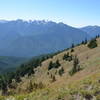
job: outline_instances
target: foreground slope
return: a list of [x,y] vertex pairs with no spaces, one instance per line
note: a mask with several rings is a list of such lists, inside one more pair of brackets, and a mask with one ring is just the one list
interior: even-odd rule
[[[100,37],[98,40],[97,38],[98,47],[91,49],[87,47],[87,43],[85,46],[84,44],[79,46],[75,47],[73,52],[72,53],[70,49],[62,52],[43,62],[42,61],[42,65],[37,67],[35,70],[35,74],[28,77],[26,74],[26,76],[22,78],[22,82],[21,82],[16,85],[18,87],[15,89],[11,89],[9,90],[11,94],[14,93],[17,95],[6,97],[10,99],[11,100],[51,100],[100,100]],[[65,54],[68,52],[73,55],[77,55],[77,56],[79,59],[80,63],[79,63],[82,69],[78,72],[71,76],[70,77],[69,72],[72,68],[73,64],[73,59],[71,62],[63,60],[64,53]],[[55,60],[59,60],[60,64],[59,68],[54,68],[50,70],[48,70],[48,68],[50,61],[55,62],[57,61]],[[59,71],[63,66],[64,72],[62,75],[59,75]],[[34,86],[31,92],[29,91],[31,86],[30,87],[30,83],[31,81],[31,85]],[[41,84],[38,86],[40,86],[39,88],[35,88],[35,85],[33,84]],[[3,100],[4,96],[0,98]],[[55,77],[55,78],[53,77],[54,75]]]

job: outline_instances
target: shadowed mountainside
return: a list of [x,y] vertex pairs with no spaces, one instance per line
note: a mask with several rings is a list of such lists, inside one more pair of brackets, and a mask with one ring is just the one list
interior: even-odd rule
[[49,53],[54,52],[60,50],[62,50],[71,46],[73,44],[71,43],[77,44],[81,42],[83,41],[81,40],[89,39],[90,37],[87,33],[81,30],[67,25],[62,23],[56,23],[51,21],[45,22],[47,21],[29,21],[29,22],[21,20],[18,20],[14,21],[1,21],[0,24],[0,55],[3,56],[18,56],[22,57],[33,56],[37,56],[37,55]]

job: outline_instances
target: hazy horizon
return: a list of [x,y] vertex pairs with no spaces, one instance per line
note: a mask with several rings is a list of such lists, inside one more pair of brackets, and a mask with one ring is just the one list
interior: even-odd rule
[[98,25],[100,26],[99,18],[100,14],[100,1],[98,0],[12,0],[6,1],[8,0],[4,0],[0,1],[0,20],[4,19],[7,20],[14,20],[19,19],[28,20],[32,19],[30,20],[51,20],[55,22],[62,22],[68,25],[75,27],[81,27],[91,25]]
[[58,22],[53,20],[47,20],[43,19],[39,20],[41,19],[34,20],[36,19],[31,20],[33,19],[24,20],[26,19],[17,18],[19,19],[11,19],[13,20],[9,19],[0,19],[1,23],[3,21],[15,21],[20,20],[29,22],[32,21],[43,21],[47,22],[51,21],[57,23],[63,23],[67,25],[72,27],[79,28],[90,26],[100,26],[95,24],[96,25],[87,24],[89,25],[77,26],[73,26],[63,22],[59,22],[58,20]]

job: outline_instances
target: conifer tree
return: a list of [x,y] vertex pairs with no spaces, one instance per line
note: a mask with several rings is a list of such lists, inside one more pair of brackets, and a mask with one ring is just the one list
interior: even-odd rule
[[55,76],[52,77],[52,82],[55,82],[56,80]]
[[78,60],[77,56],[74,57],[73,66],[70,72],[68,73],[71,75],[72,75],[77,72],[81,70],[79,63],[79,58]]
[[51,70],[53,67],[53,62],[51,60],[48,67],[48,70]]
[[89,42],[88,47],[92,49],[93,48],[97,47],[98,46],[97,43],[96,39],[93,39]]
[[86,40],[85,38],[84,45],[87,44],[87,38]]
[[58,68],[61,64],[60,65],[59,60],[57,60],[55,64],[55,68]]
[[64,68],[63,67],[59,70],[59,74],[61,77],[64,72]]
[[71,48],[74,48],[74,44],[73,42]]

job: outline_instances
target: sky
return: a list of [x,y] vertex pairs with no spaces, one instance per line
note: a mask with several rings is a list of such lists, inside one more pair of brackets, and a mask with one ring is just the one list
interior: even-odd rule
[[14,20],[18,19],[29,20],[51,20],[57,22],[64,22],[64,23],[72,26],[79,27],[90,25],[99,25],[100,27],[100,0],[0,0],[0,20]]

